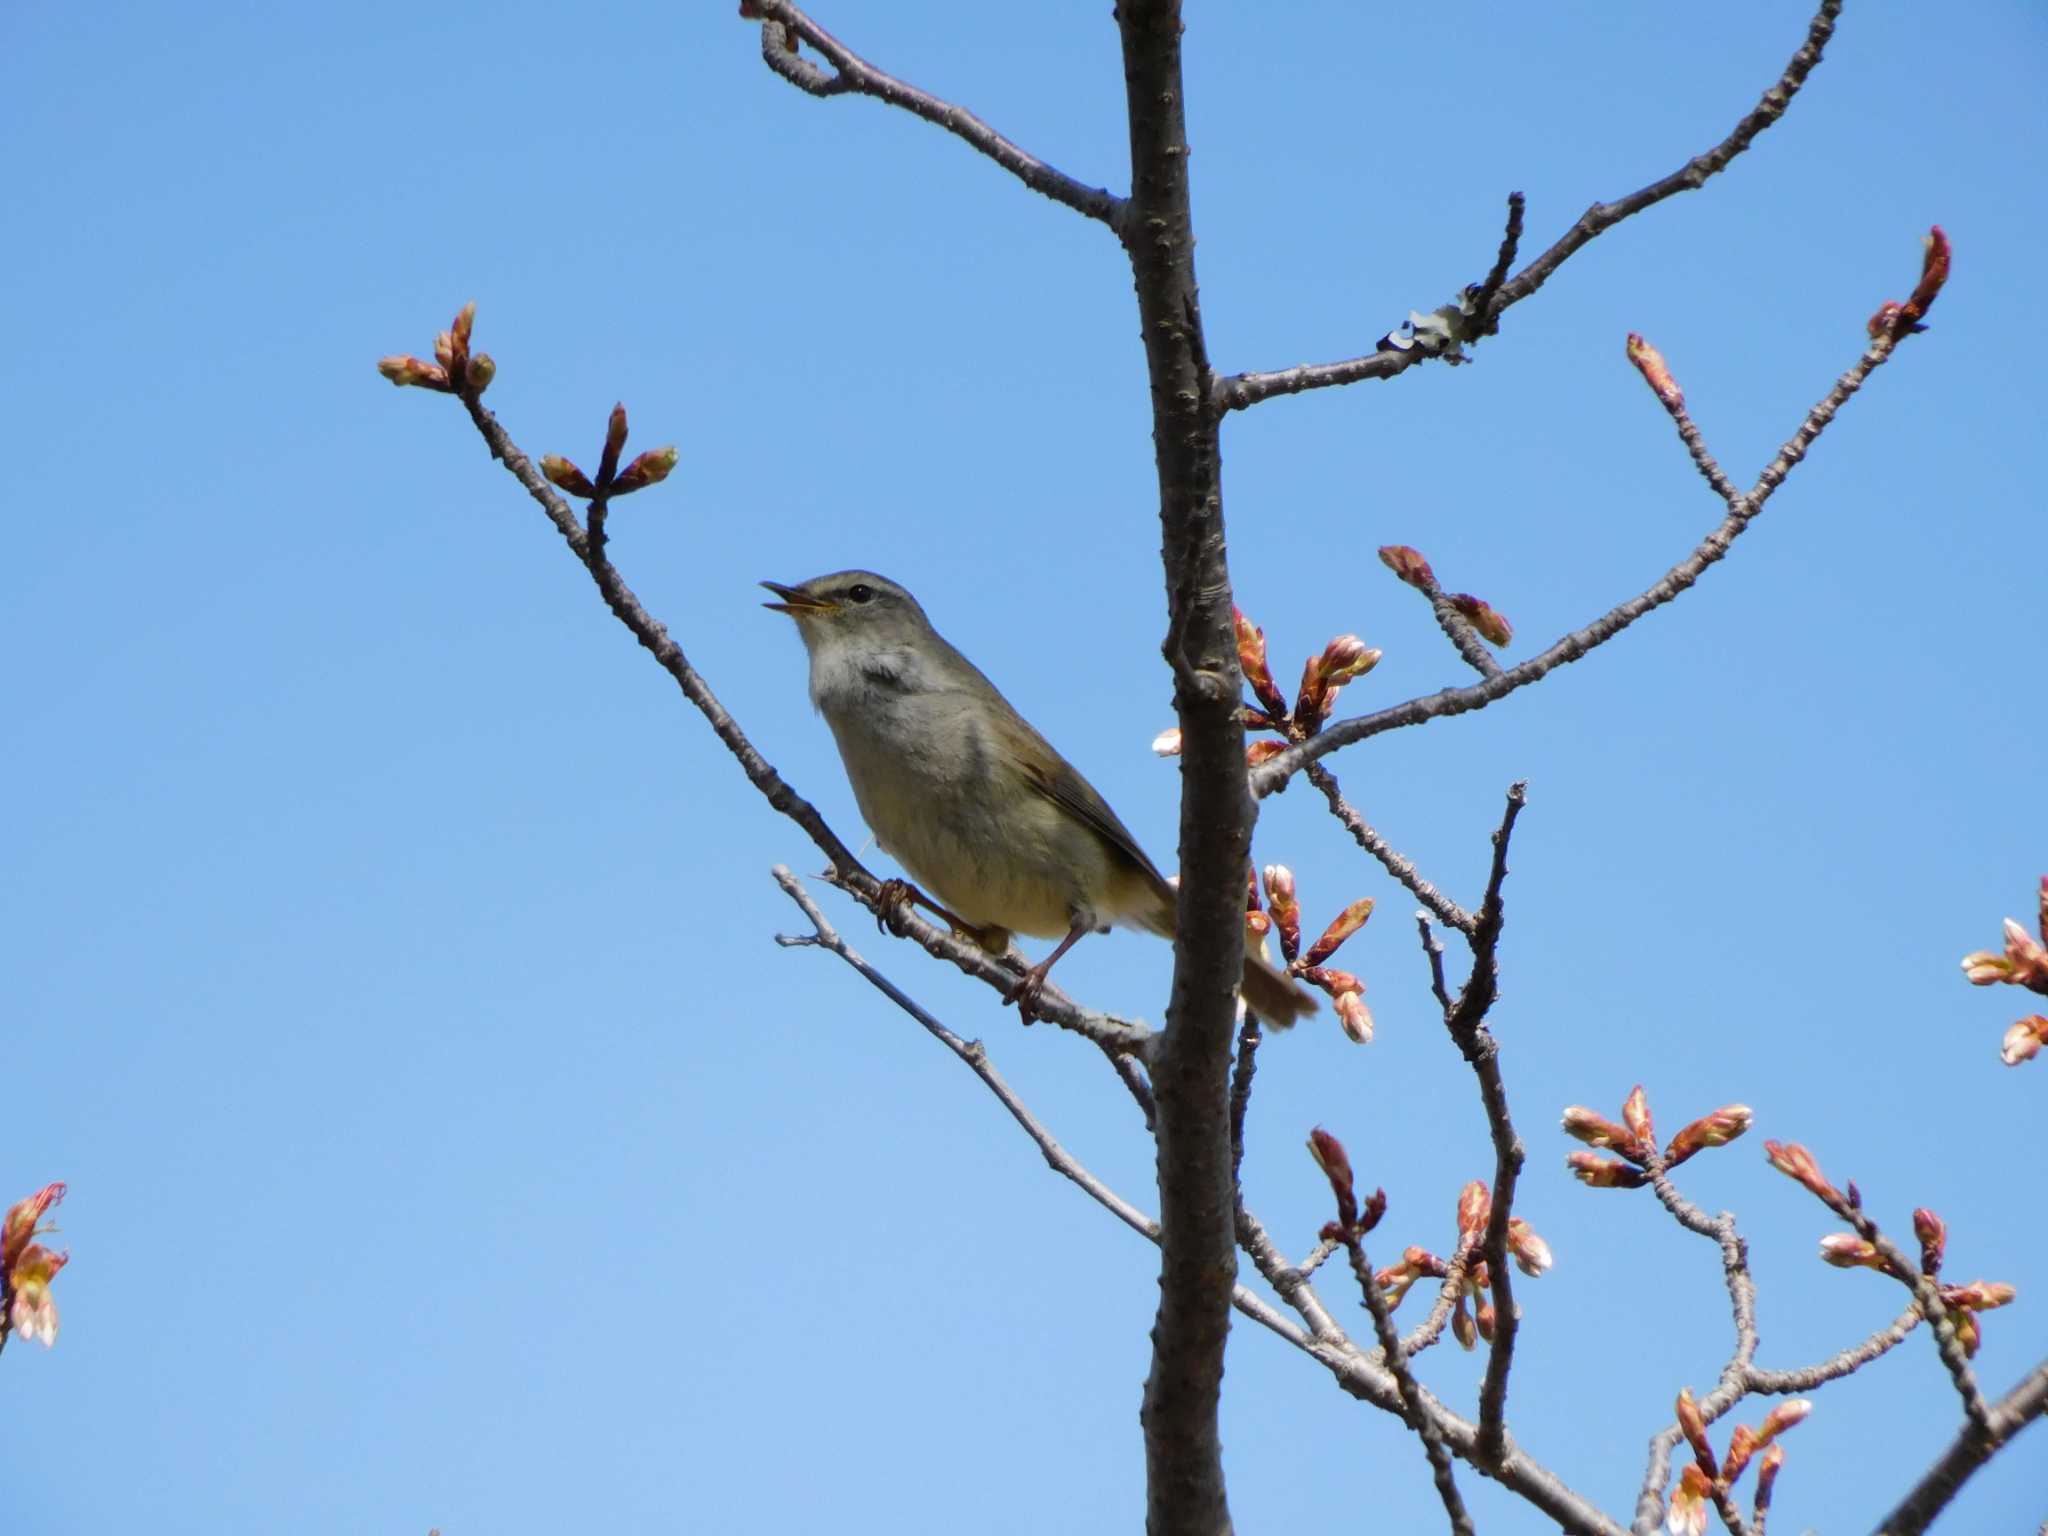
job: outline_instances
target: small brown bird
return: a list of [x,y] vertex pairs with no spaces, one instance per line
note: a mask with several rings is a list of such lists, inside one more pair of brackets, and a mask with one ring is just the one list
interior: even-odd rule
[[[1176,894],[1100,794],[1027,723],[980,671],[934,630],[920,605],[902,586],[871,572],[851,569],[792,586],[763,582],[781,601],[763,605],[793,618],[810,656],[810,696],[834,735],[860,810],[880,846],[938,899],[925,902],[992,953],[1006,952],[1011,931],[1061,940],[1050,955],[1026,973],[1006,997],[1028,1010],[1052,965],[1085,934],[1123,923],[1171,939],[1176,929]],[[1311,993],[1248,950],[1241,985],[1247,1005],[1268,1023],[1288,1027],[1316,1009]]]

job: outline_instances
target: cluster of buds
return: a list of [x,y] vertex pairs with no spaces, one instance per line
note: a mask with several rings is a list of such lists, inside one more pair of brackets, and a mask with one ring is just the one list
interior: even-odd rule
[[1922,273],[1913,293],[1905,303],[1890,301],[1881,306],[1868,323],[1868,332],[1873,339],[1889,337],[1894,340],[1927,329],[1921,322],[1949,277],[1952,253],[1950,243],[1944,231],[1937,224],[1925,238]]
[[[1490,1267],[1481,1253],[1491,1212],[1491,1195],[1485,1182],[1474,1180],[1461,1189],[1456,1211],[1460,1283],[1450,1321],[1453,1335],[1467,1351],[1480,1339],[1493,1340],[1496,1316]],[[1391,1309],[1397,1308],[1418,1279],[1446,1280],[1453,1272],[1453,1264],[1426,1249],[1412,1246],[1405,1249],[1399,1262],[1378,1271],[1375,1278]],[[1509,1218],[1506,1243],[1508,1255],[1524,1274],[1537,1278],[1554,1264],[1548,1244],[1520,1217]]]
[[1433,603],[1446,602],[1483,638],[1498,649],[1512,643],[1513,630],[1507,619],[1482,599],[1466,593],[1451,594],[1444,591],[1428,561],[1414,548],[1400,544],[1379,547],[1378,557],[1402,581],[1425,595]]
[[[2017,921],[2008,917],[2003,924],[2005,947],[2002,954],[1983,950],[1964,956],[1961,962],[1966,978],[1974,985],[2006,984],[2020,986],[2037,993],[2048,994],[2048,877],[2042,878],[2037,919],[2038,940]],[[2000,1056],[2011,1067],[2034,1057],[2048,1042],[2048,1018],[2038,1014],[2019,1019],[2006,1030]]]
[[[1255,702],[1245,704],[1242,719],[1249,730],[1275,731],[1280,739],[1254,740],[1247,748],[1248,766],[1257,767],[1284,752],[1291,743],[1307,740],[1327,721],[1341,688],[1372,670],[1383,653],[1367,647],[1356,635],[1341,635],[1330,641],[1321,653],[1308,658],[1294,703],[1291,707],[1272,676],[1263,630],[1254,625],[1241,610],[1233,608],[1235,633],[1242,674]],[[1151,745],[1157,754],[1170,757],[1181,751],[1181,730],[1175,728],[1162,732]]]
[[1248,877],[1246,919],[1248,935],[1261,938],[1270,931],[1276,934],[1289,972],[1329,994],[1346,1035],[1356,1043],[1369,1043],[1373,1034],[1373,1018],[1363,999],[1363,981],[1356,974],[1324,964],[1348,938],[1364,925],[1375,906],[1371,898],[1360,898],[1347,905],[1304,952],[1301,945],[1300,910],[1292,871],[1285,865],[1269,865],[1263,870],[1268,911],[1260,911],[1258,881]]
[[1755,1499],[1756,1522],[1761,1525],[1784,1454],[1778,1437],[1811,1414],[1811,1401],[1797,1398],[1775,1405],[1756,1429],[1741,1424],[1732,1432],[1726,1457],[1717,1457],[1707,1437],[1704,1417],[1689,1387],[1679,1394],[1676,1407],[1678,1425],[1695,1459],[1681,1470],[1678,1488],[1669,1502],[1666,1525],[1672,1536],[1705,1536],[1709,1500],[1727,1497],[1752,1460],[1760,1461]]
[[[1938,1290],[1966,1356],[1974,1356],[1981,1344],[1981,1330],[1976,1314],[2009,1304],[2016,1298],[2016,1288],[2009,1284],[1978,1280],[1965,1285],[1939,1285]],[[1835,1233],[1822,1238],[1819,1247],[1822,1261],[1839,1268],[1867,1267],[1911,1284],[1915,1277],[1899,1270],[1875,1244],[1855,1233]],[[1945,1255],[1947,1236],[1946,1223],[1930,1209],[1920,1208],[1913,1213],[1913,1226],[1920,1250],[1919,1274],[1930,1279],[1937,1278]]]
[[434,346],[434,363],[408,355],[387,356],[378,362],[379,372],[396,386],[421,388],[473,398],[481,395],[495,377],[495,363],[487,353],[472,352],[470,345],[476,307],[473,301],[463,306],[448,330],[438,334]]
[[641,453],[621,470],[618,465],[629,432],[624,404],[616,404],[609,417],[598,473],[594,480],[569,460],[559,455],[545,455],[540,462],[542,474],[552,483],[569,494],[585,499],[613,499],[658,483],[666,478],[680,460],[678,450],[673,444]]
[[58,1314],[49,1283],[68,1261],[67,1252],[53,1252],[33,1239],[56,1229],[42,1220],[49,1210],[63,1199],[67,1186],[55,1182],[11,1206],[0,1226],[0,1342],[10,1330],[23,1339],[53,1346],[58,1330]]
[[[1619,1157],[1603,1157],[1594,1152],[1575,1152],[1567,1156],[1567,1167],[1584,1183],[1593,1188],[1635,1188],[1649,1182],[1647,1170],[1657,1143],[1644,1087],[1636,1085],[1623,1105],[1620,1125],[1583,1106],[1568,1106],[1560,1121],[1565,1133],[1593,1148],[1614,1153]],[[1660,1159],[1667,1171],[1704,1150],[1727,1145],[1749,1130],[1753,1116],[1748,1105],[1730,1103],[1684,1125],[1665,1148]]]
[[1355,1193],[1353,1172],[1343,1144],[1330,1133],[1318,1126],[1310,1134],[1307,1143],[1311,1156],[1328,1181],[1335,1201],[1337,1216],[1335,1221],[1324,1226],[1320,1234],[1323,1240],[1348,1244],[1357,1242],[1377,1226],[1387,1207],[1387,1198],[1383,1189],[1376,1189],[1361,1207]]

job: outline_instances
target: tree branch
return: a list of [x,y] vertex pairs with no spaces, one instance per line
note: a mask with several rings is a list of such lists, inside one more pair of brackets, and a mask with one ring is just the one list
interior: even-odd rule
[[[1841,9],[1841,0],[1824,0],[1810,22],[1806,37],[1780,76],[1726,138],[1670,174],[1612,203],[1594,203],[1557,242],[1510,280],[1497,284],[1484,307],[1476,305],[1467,323],[1474,337],[1493,334],[1504,311],[1535,293],[1573,255],[1608,229],[1674,195],[1699,188],[1747,149],[1757,136],[1781,117],[1822,56]],[[1336,363],[1302,365],[1274,372],[1238,374],[1216,382],[1215,397],[1218,411],[1241,409],[1276,396],[1397,376],[1434,354],[1419,348],[1389,348]],[[1519,235],[1517,210],[1511,205],[1510,233]]]
[[[458,396],[491,453],[536,501],[593,580],[609,609],[679,686],[769,805],[798,824],[833,864],[827,878],[925,949],[1002,992],[1015,983],[1015,973],[980,948],[922,920],[902,904],[888,905],[881,900],[881,886],[808,801],[789,785],[757,750],[662,623],[650,615],[606,554],[601,510],[593,504],[594,538],[473,390],[464,389]],[[1143,1026],[1083,1008],[1050,985],[1041,996],[1036,1015],[1108,1048],[1145,1059],[1156,1036]]]
[[1968,1478],[2019,1431],[2048,1412],[2048,1361],[2043,1361],[2004,1397],[1990,1406],[1986,1421],[1966,1423],[1954,1442],[1877,1528],[1883,1536],[1919,1536],[1957,1494]]
[[1409,1368],[1404,1347],[1385,1296],[1376,1279],[1360,1238],[1353,1234],[1346,1244],[1353,1271],[1382,1349],[1385,1365],[1397,1384],[1405,1411],[1404,1417],[1422,1441],[1436,1487],[1455,1536],[1473,1536],[1474,1527],[1455,1482],[1451,1460],[1441,1431],[1426,1408],[1421,1388]]
[[1244,941],[1243,884],[1256,808],[1247,790],[1240,670],[1224,541],[1217,421],[1208,408],[1209,375],[1194,266],[1178,0],[1122,0],[1116,11],[1124,63],[1132,187],[1120,230],[1133,273],[1149,378],[1168,620],[1165,657],[1172,670],[1183,746],[1176,959],[1167,1027],[1150,1062],[1158,1112],[1156,1136],[1162,1227],[1161,1292],[1141,1416],[1147,1456],[1148,1530],[1155,1536],[1224,1536],[1231,1528],[1217,1421],[1237,1240],[1229,1126],[1229,1062]]
[[1321,764],[1311,764],[1306,771],[1311,782],[1324,794],[1332,812],[1363,850],[1380,862],[1384,868],[1447,925],[1469,935],[1476,920],[1419,873],[1414,863],[1393,849],[1343,796],[1335,777]]
[[1466,686],[1415,698],[1371,714],[1333,723],[1307,741],[1292,746],[1251,773],[1254,792],[1262,797],[1281,788],[1295,772],[1339,749],[1390,730],[1417,725],[1483,708],[1584,656],[1694,585],[1709,567],[1721,560],[1843,405],[1892,354],[1897,340],[1885,335],[1874,340],[1852,368],[1841,376],[1761,473],[1754,488],[1695,549],[1644,592],[1620,604],[1581,629],[1565,634],[1541,653],[1499,674]]
[[[1121,233],[1125,202],[1102,188],[1090,187],[1061,172],[1001,135],[970,111],[936,97],[882,71],[852,51],[789,0],[751,0],[752,13],[762,17],[762,54],[769,68],[800,89],[818,98],[853,93],[875,98],[943,128],[1009,172],[1033,190]],[[787,47],[785,27],[827,59],[837,73],[827,74]]]

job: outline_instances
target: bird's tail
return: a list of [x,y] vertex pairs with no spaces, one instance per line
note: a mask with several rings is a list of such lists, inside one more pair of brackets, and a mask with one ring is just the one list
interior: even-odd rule
[[[1247,1006],[1266,1023],[1285,1030],[1317,1011],[1316,996],[1258,953],[1256,941],[1248,935],[1240,992]],[[1171,941],[1176,935],[1176,910],[1173,891],[1161,883],[1161,903],[1138,920],[1144,928]]]

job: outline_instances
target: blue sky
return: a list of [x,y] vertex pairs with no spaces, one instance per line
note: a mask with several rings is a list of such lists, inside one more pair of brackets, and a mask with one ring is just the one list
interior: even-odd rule
[[[924,125],[865,101],[812,102],[768,74],[729,7],[35,5],[0,21],[0,98],[11,206],[0,393],[18,491],[0,612],[11,822],[0,928],[15,1083],[0,1144],[0,1199],[67,1178],[59,1347],[7,1350],[12,1528],[25,1532],[717,1530],[1122,1531],[1142,1519],[1137,1405],[1155,1293],[1152,1252],[1054,1177],[972,1078],[834,960],[770,943],[802,923],[767,875],[820,857],[755,795],[446,400],[386,387],[374,359],[426,346],[466,298],[500,370],[490,399],[523,446],[592,461],[613,400],[681,467],[614,515],[614,555],[766,753],[851,841],[863,835],[788,628],[752,584],[863,564],[896,576],[1170,863],[1177,778],[1146,746],[1170,717],[1145,382],[1126,265],[1111,239]],[[1713,1252],[1632,1197],[1570,1183],[1556,1112],[1646,1085],[1662,1126],[1744,1099],[1759,1131],[1686,1170],[1696,1200],[1740,1213],[1763,1289],[1764,1363],[1818,1359],[1895,1315],[1887,1282],[1813,1258],[1830,1218],[1762,1163],[1762,1136],[1804,1140],[1896,1230],[1924,1203],[1950,1220],[1950,1273],[2018,1283],[1978,1362],[2000,1391],[2048,1350],[2038,1144],[2048,1067],[2003,1070],[1995,1051],[2018,994],[1967,989],[1956,970],[2044,874],[2038,406],[2044,26],[2038,7],[1983,4],[1940,18],[1854,5],[1804,97],[1727,176],[1600,239],[1461,367],[1262,406],[1225,430],[1235,584],[1290,682],[1304,652],[1353,630],[1387,657],[1345,700],[1363,710],[1463,679],[1426,609],[1371,554],[1407,542],[1515,621],[1517,658],[1646,585],[1716,521],[1717,507],[1622,353],[1630,329],[1662,348],[1721,461],[1745,485],[1859,350],[1868,313],[1910,289],[1928,224],[1955,238],[1956,275],[1933,320],[1837,422],[1725,565],[1621,641],[1486,713],[1380,738],[1335,760],[1351,798],[1440,884],[1475,898],[1506,783],[1526,777],[1496,1024],[1530,1161],[1521,1208],[1558,1255],[1524,1301],[1513,1432],[1571,1484],[1621,1514],[1677,1388],[1711,1384],[1728,1339]],[[1485,272],[1510,188],[1529,194],[1530,248],[1722,137],[1798,43],[1799,6],[1715,7],[1189,7],[1188,84],[1205,319],[1226,370],[1345,356]],[[1266,1053],[1246,1163],[1255,1206],[1297,1252],[1327,1213],[1302,1137],[1324,1123],[1393,1202],[1374,1255],[1450,1243],[1457,1188],[1491,1166],[1472,1082],[1430,1010],[1407,901],[1298,790],[1266,805],[1256,849],[1297,869],[1312,924],[1357,894],[1382,903],[1343,961],[1366,976],[1380,1038],[1361,1051],[1324,1020]],[[1122,189],[1121,72],[1105,3],[975,9],[841,0],[816,14],[876,61],[964,103],[1076,177]],[[1246,1327],[1231,1342],[1224,1431],[1240,1528],[1437,1526],[1421,1451],[1281,1343]],[[1791,1441],[1773,1528],[1867,1526],[1950,1437],[1958,1414],[1930,1347],[1919,1339],[1819,1401]],[[1148,1147],[1096,1055],[887,939],[827,892],[856,944],[994,1059],[1069,1146],[1140,1205],[1152,1205]],[[1122,934],[1080,946],[1061,975],[1091,1002],[1158,1020],[1167,951]],[[1969,1488],[1953,1527],[2010,1531],[2042,1516],[2041,1448],[2028,1442]],[[1421,1374],[1469,1408],[1482,1363],[1445,1347]],[[1483,1529],[1541,1527],[1468,1473]]]

